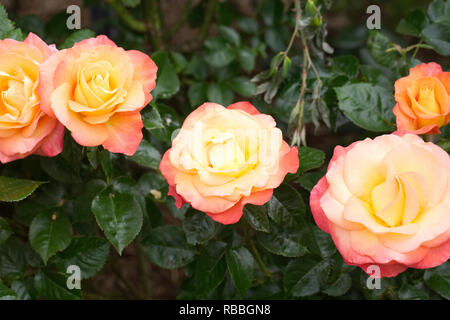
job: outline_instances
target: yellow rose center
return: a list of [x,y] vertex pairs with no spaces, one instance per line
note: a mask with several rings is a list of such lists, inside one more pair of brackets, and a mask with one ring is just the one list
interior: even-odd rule
[[39,98],[36,91],[37,83],[37,70],[38,66],[31,61],[25,61],[28,63],[23,63],[25,58],[13,56],[11,57],[2,57],[2,59],[6,59],[10,58],[10,64],[7,68],[0,69],[0,129],[9,129],[8,133],[3,132],[0,136],[7,136],[14,133],[15,130],[22,128],[28,125],[40,114],[39,110]]
[[425,86],[420,88],[418,102],[421,106],[434,113],[440,113],[440,109],[439,105],[435,96],[434,88],[430,86]]
[[372,205],[376,216],[386,224],[391,227],[396,227],[403,224],[409,224],[416,218],[420,210],[420,205],[414,188],[405,176],[401,174],[398,174],[375,187],[372,191],[371,195]]
[[[75,101],[92,109],[98,109],[104,107],[106,102],[113,98],[120,88],[117,87],[117,83],[111,75],[114,69],[110,62],[106,61],[99,61],[87,65],[79,69],[77,83],[75,90]],[[117,103],[122,101],[116,101]]]
[[208,150],[208,162],[209,166],[215,169],[220,170],[224,170],[235,169],[243,165],[246,161],[244,152],[241,149],[234,134],[225,132],[221,132],[216,136],[211,137],[207,142]]

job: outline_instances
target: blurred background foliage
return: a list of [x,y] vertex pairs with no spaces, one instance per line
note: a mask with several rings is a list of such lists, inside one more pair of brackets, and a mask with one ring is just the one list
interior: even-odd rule
[[[49,183],[23,182],[8,200],[20,200],[39,188],[22,202],[0,202],[0,297],[28,299],[164,299],[168,298],[193,299],[205,298],[228,299],[450,299],[450,271],[448,262],[436,268],[427,270],[409,270],[394,278],[381,280],[381,289],[369,290],[366,285],[367,275],[358,268],[346,265],[329,237],[315,226],[308,206],[309,192],[323,174],[334,147],[395,130],[393,87],[395,80],[407,74],[409,69],[421,62],[436,61],[447,71],[450,63],[450,1],[400,0],[396,1],[318,0],[285,1],[277,0],[165,0],[1,1],[7,12],[0,11],[0,36],[21,39],[29,32],[34,32],[48,43],[55,43],[59,49],[70,47],[77,41],[103,33],[124,48],[141,50],[149,54],[159,67],[152,105],[143,110],[145,138],[134,156],[115,155],[99,148],[82,148],[67,135],[63,153],[55,158],[30,157],[0,167],[0,175]],[[273,115],[288,142],[299,145],[300,171],[288,177],[269,203],[260,207],[246,205],[244,217],[238,225],[223,226],[191,208],[176,209],[173,199],[167,196],[168,186],[157,169],[162,153],[169,148],[172,134],[192,110],[207,100],[225,105],[241,100],[249,100],[262,112]],[[67,265],[79,264],[83,271],[82,292],[65,287]],[[366,7],[375,3],[381,7],[381,30],[368,30]],[[81,7],[81,30],[68,30],[66,8],[73,3]],[[128,209],[119,213],[127,225],[108,226],[105,205],[112,211],[124,206]],[[447,126],[437,141],[444,149],[450,150],[450,130]],[[108,202],[109,194],[114,194],[114,201]],[[4,179],[3,184],[19,182]]]

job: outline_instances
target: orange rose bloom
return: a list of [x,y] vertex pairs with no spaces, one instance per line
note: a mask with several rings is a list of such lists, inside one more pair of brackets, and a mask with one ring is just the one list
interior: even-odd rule
[[247,102],[239,102],[226,107],[213,103],[206,103],[199,107],[186,118],[180,131],[173,141],[172,146],[164,155],[160,165],[160,170],[169,183],[169,195],[174,196],[178,209],[187,201],[194,208],[204,212],[216,221],[225,224],[231,224],[239,221],[243,213],[244,204],[262,205],[270,200],[274,189],[280,185],[287,173],[295,173],[299,166],[298,152],[296,147],[290,147],[282,138],[282,133],[271,116],[260,114],[256,108]]
[[125,51],[105,36],[99,36],[94,38],[87,39],[75,44],[72,48],[60,51],[45,62],[41,67],[39,92],[42,99],[42,108],[50,115],[56,118],[71,132],[73,137],[82,146],[95,146],[102,145],[106,149],[112,152],[133,155],[137,149],[143,137],[141,130],[143,126],[140,112],[152,99],[150,92],[155,86],[157,67],[151,58],[142,52],[134,50]]
[[441,66],[433,62],[422,64],[410,69],[410,73],[408,76],[398,79],[395,84],[395,99],[397,103],[393,111],[396,116],[397,126],[399,130],[404,130],[418,134],[440,134],[439,128],[446,125],[450,120],[450,72],[443,72]]
[[45,114],[41,109],[41,102],[38,94],[39,76],[39,68],[41,63],[58,50],[53,46],[48,46],[36,35],[30,33],[26,39],[22,42],[11,39],[0,40],[0,158],[0,162],[4,163],[23,158],[31,154],[36,154],[46,156],[54,156],[62,152],[63,144],[64,128],[58,121]]

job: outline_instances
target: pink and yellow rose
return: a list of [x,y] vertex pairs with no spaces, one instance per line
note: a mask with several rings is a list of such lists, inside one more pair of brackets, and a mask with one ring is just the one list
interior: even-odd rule
[[433,143],[426,143],[415,134],[402,134],[383,135],[376,138],[356,142],[347,147],[336,147],[326,174],[312,190],[310,200],[311,209],[317,225],[324,231],[330,234],[342,256],[348,264],[359,266],[365,270],[371,265],[377,265],[380,269],[382,278],[394,276],[408,268],[429,268],[437,266],[447,261],[450,256],[450,159],[448,154]]
[[395,83],[395,99],[397,103],[393,111],[396,116],[398,130],[404,130],[418,134],[436,134],[440,133],[439,128],[450,122],[450,72],[443,72],[441,66],[433,62],[431,63],[423,63],[411,69],[408,76],[398,79]]
[[142,134],[141,130],[143,126],[140,112],[152,99],[150,92],[155,86],[157,67],[150,57],[140,51],[132,50],[127,51],[117,46],[105,36],[99,36],[94,38],[87,39],[75,44],[72,48],[60,51],[48,59],[41,66],[39,91],[44,111],[61,122],[71,133],[73,138],[82,146],[96,146],[101,145],[106,149],[112,152],[133,155],[137,149],[142,139]]
[[41,108],[41,100],[38,93],[39,79],[39,68],[41,63],[57,51],[54,46],[48,46],[36,35],[30,33],[26,39],[22,42],[11,39],[0,40],[0,162],[4,163],[23,158],[31,154],[36,154],[46,156],[54,156],[62,152],[64,130],[63,126],[56,120],[45,114]]
[[204,212],[216,221],[225,224],[236,223],[242,217],[244,204],[262,205],[270,199],[273,193],[273,189],[279,186],[287,173],[296,173],[299,163],[297,147],[291,147],[283,140],[281,131],[277,128],[274,120],[271,116],[259,113],[257,109],[248,102],[239,102],[226,107],[213,103],[206,103],[199,107],[186,118],[180,131],[172,143],[172,148],[165,153],[160,164],[160,170],[169,183],[169,194],[174,197],[179,208],[186,202],[196,209]]

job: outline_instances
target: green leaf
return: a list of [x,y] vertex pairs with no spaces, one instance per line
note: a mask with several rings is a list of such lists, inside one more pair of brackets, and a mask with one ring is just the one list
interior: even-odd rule
[[223,258],[227,244],[225,242],[217,241],[211,241],[204,249],[197,259],[195,265],[195,270],[193,279],[196,292],[197,292],[202,296],[206,296],[219,286],[225,278],[227,266],[225,258]]
[[425,300],[429,299],[429,297],[426,292],[422,288],[417,285],[410,284],[408,283],[403,283],[398,292],[398,295],[400,299],[405,300]]
[[335,254],[337,249],[330,235],[320,229],[316,225],[307,224],[307,228],[308,238],[306,241],[308,247],[312,253],[317,255],[324,259],[329,258]]
[[243,47],[238,50],[237,57],[239,63],[242,69],[248,73],[250,73],[255,67],[256,54],[251,49],[247,47]]
[[26,257],[25,258],[26,247],[14,237],[10,237],[0,248],[0,276],[2,279],[9,278],[14,278],[19,276],[24,271],[27,266]]
[[446,299],[450,301],[450,262],[448,261],[443,264],[435,268],[429,269],[426,270],[424,276],[425,284],[431,289]]
[[207,50],[205,55],[205,59],[207,63],[216,68],[219,68],[224,67],[231,63],[235,58],[235,53],[233,49],[229,47],[225,46],[222,46],[224,47],[218,49],[212,50]]
[[151,261],[160,267],[170,269],[179,268],[193,261],[196,252],[188,246],[184,233],[179,227],[172,225],[154,228],[150,235],[143,240],[143,244]]
[[194,213],[188,216],[183,220],[182,227],[186,235],[187,242],[191,245],[201,244],[207,241],[213,237],[215,233],[216,227],[215,221],[205,214],[201,212],[195,211]]
[[80,299],[81,294],[79,290],[76,289],[70,290],[67,287],[67,275],[62,273],[44,273],[43,271],[39,271],[34,278],[34,285],[38,292],[41,296],[47,299],[54,300],[75,300]]
[[107,238],[115,248],[120,255],[124,248],[130,244],[137,235],[141,229],[143,221],[143,213],[140,205],[136,199],[132,194],[117,192],[110,186],[99,193],[93,200],[91,209],[95,216],[98,224],[105,234]]
[[254,259],[251,253],[245,247],[241,247],[237,249],[231,249],[226,252],[226,260],[231,277],[235,286],[242,295],[249,289],[252,284],[254,276]]
[[377,85],[385,88],[389,90],[392,90],[393,84],[382,72],[380,69],[372,66],[366,65],[362,65],[361,68],[362,74],[365,79],[369,82],[375,85]]
[[285,288],[295,297],[303,297],[312,295],[318,293],[320,290],[320,284],[319,279],[317,274],[318,268],[320,264],[320,260],[316,259],[312,257],[304,257],[304,258],[291,261],[286,268],[283,280]]
[[81,29],[76,31],[75,31],[68,36],[62,44],[61,49],[71,48],[74,44],[81,41],[85,39],[91,38],[96,36],[95,32],[89,29]]
[[160,191],[161,195],[161,199],[157,199],[153,194],[152,199],[159,201],[165,201],[168,190],[168,186],[167,182],[163,177],[163,176],[154,172],[148,172],[140,176],[136,186],[143,195],[147,195],[152,194],[152,190]]
[[400,56],[396,51],[392,51],[386,52],[386,50],[394,46],[393,45],[392,41],[384,34],[379,31],[371,30],[369,33],[368,45],[371,55],[375,61],[377,63],[383,66],[390,67],[395,60]]
[[270,233],[270,225],[268,216],[264,206],[259,206],[248,204],[244,207],[244,216],[246,220],[253,229],[259,231],[268,233],[269,231]]
[[441,22],[446,21],[450,19],[450,2],[447,0],[448,1],[440,0],[433,0],[429,5],[427,12],[428,15],[433,22]]
[[15,22],[17,27],[21,29],[24,34],[29,34],[27,33],[32,32],[37,35],[43,39],[45,37],[45,33],[44,32],[45,26],[41,19],[38,16],[34,15],[26,15],[24,16],[19,16],[15,18]]
[[163,121],[159,112],[156,107],[151,107],[149,111],[142,114],[143,121],[144,127],[148,130],[161,129],[165,127]]
[[392,110],[395,103],[392,93],[382,87],[366,83],[359,83],[357,84],[351,84],[335,89],[339,102],[339,107],[349,119],[357,125],[367,130],[377,132],[390,132],[395,130],[395,120]]
[[80,267],[81,273],[81,278],[84,279],[91,277],[101,271],[109,255],[109,244],[105,239],[91,236],[83,236],[79,237],[75,237],[67,249],[62,252],[59,256],[61,261],[58,264],[64,273],[69,265],[76,265]]
[[280,26],[282,25],[274,27],[269,27],[264,30],[264,42],[275,52],[279,52],[285,50],[286,47],[289,39],[289,35],[288,37],[289,32],[286,26]]
[[185,70],[186,74],[191,76],[197,80],[205,80],[208,75],[209,71],[209,67],[208,64],[200,54],[195,54],[191,59],[188,64]]
[[186,58],[181,53],[173,51],[171,51],[170,54],[170,56],[173,62],[177,73],[179,73],[183,71],[187,66],[188,62]]
[[436,144],[447,152],[450,152],[450,140],[444,139],[442,139]]
[[203,82],[196,82],[189,87],[188,92],[188,97],[191,107],[196,107],[200,105],[206,101],[206,92],[207,84]]
[[17,299],[17,295],[15,291],[7,287],[0,281],[0,300],[15,300]]
[[36,190],[43,182],[29,180],[12,178],[8,177],[0,176],[0,201],[19,201],[24,199]]
[[352,284],[352,280],[349,274],[347,273],[342,273],[337,280],[326,289],[322,291],[330,296],[335,297],[344,295],[350,288]]
[[[98,179],[94,179],[88,181],[84,187],[83,185],[81,192],[77,194],[75,198],[72,202],[72,210],[70,213],[72,223],[87,222],[89,223],[94,222],[94,216],[91,210],[91,206],[92,202],[96,195],[106,187],[106,183],[102,180]],[[64,205],[71,202],[65,201]]]
[[240,95],[248,98],[252,97],[255,93],[256,87],[254,83],[250,81],[250,79],[243,77],[240,76],[235,78],[230,81],[230,86],[234,91]]
[[180,82],[177,74],[174,67],[171,62],[169,56],[166,52],[156,52],[151,56],[158,68],[156,86],[152,93],[153,96],[158,99],[167,99],[171,97],[179,91],[180,86]]
[[[42,169],[53,179],[60,182],[67,183],[81,183],[82,181],[79,172],[79,168],[75,167],[81,163],[71,163],[63,158],[62,156],[57,156],[55,157],[41,157],[40,162]],[[64,148],[66,148],[69,146],[65,143]]]
[[2,217],[0,217],[0,247],[13,233],[7,221]]
[[321,167],[323,165],[325,157],[325,153],[321,150],[315,148],[309,147],[299,147],[298,150],[300,167],[299,168],[300,173],[303,173],[307,171]]
[[9,38],[14,38],[17,40],[23,40],[21,39],[17,39],[18,36],[20,38],[22,35],[20,29],[16,29],[13,22],[9,20],[8,15],[5,9],[1,3],[0,6],[0,39]]
[[318,172],[308,172],[304,174],[295,180],[295,182],[299,184],[301,186],[308,191],[311,191],[314,187],[324,175],[324,173],[320,171],[316,171]]
[[258,32],[258,27],[259,29],[258,23],[256,20],[256,19],[248,17],[241,17],[243,18],[239,18],[237,22],[238,25],[241,30],[242,31],[248,34],[253,34]]
[[227,106],[233,102],[234,95],[232,90],[225,85],[224,84],[214,83],[209,83],[207,89],[207,100],[210,102],[214,102],[220,104],[224,106]]
[[141,0],[122,0],[124,5],[127,7],[134,8],[138,6],[141,2]]
[[135,154],[129,158],[132,160],[143,166],[151,168],[157,170],[162,157],[159,151],[149,142],[145,140],[142,140]]
[[33,280],[32,276],[28,276],[23,280],[14,280],[11,284],[11,289],[13,289],[17,295],[18,300],[28,300],[35,299],[35,291],[33,287]]
[[450,19],[444,23],[436,23],[428,25],[425,29],[422,30],[422,35],[426,43],[432,46],[435,50],[438,53],[445,56],[450,56]]
[[294,226],[300,222],[306,210],[306,206],[302,197],[295,189],[287,184],[282,184],[276,189],[275,189],[272,197],[269,201],[267,205],[267,211],[270,218],[278,224],[284,226]]
[[359,63],[358,59],[354,56],[350,55],[342,55],[344,56],[339,56],[332,59],[332,69],[335,73],[340,74],[346,75],[348,78],[352,79],[356,78],[359,72]]
[[288,257],[297,257],[305,255],[308,251],[306,247],[303,244],[304,235],[300,230],[294,229],[281,229],[275,225],[271,225],[271,233],[258,233],[257,236],[260,244],[268,251],[277,255]]
[[160,103],[153,106],[158,112],[161,118],[162,123],[164,127],[162,128],[153,128],[151,131],[152,136],[156,137],[156,138],[165,142],[171,142],[173,132],[180,127],[181,123],[180,124],[180,119],[174,110],[170,107]]
[[396,32],[400,33],[400,34],[419,37],[421,32],[425,27],[428,23],[428,19],[423,11],[419,9],[415,9],[407,14],[406,17],[401,20],[398,24],[396,28]]
[[47,260],[58,252],[67,248],[71,242],[72,234],[72,227],[68,217],[64,214],[58,212],[41,213],[34,218],[30,226],[29,233],[30,243],[33,248],[42,258],[45,264]]
[[264,1],[261,8],[261,12],[263,20],[263,21],[266,25],[271,26],[277,25],[281,23],[283,16],[283,3],[279,0],[264,0]]
[[218,27],[220,35],[228,42],[236,46],[240,46],[241,40],[238,32],[237,32],[233,29],[229,27],[223,25]]

